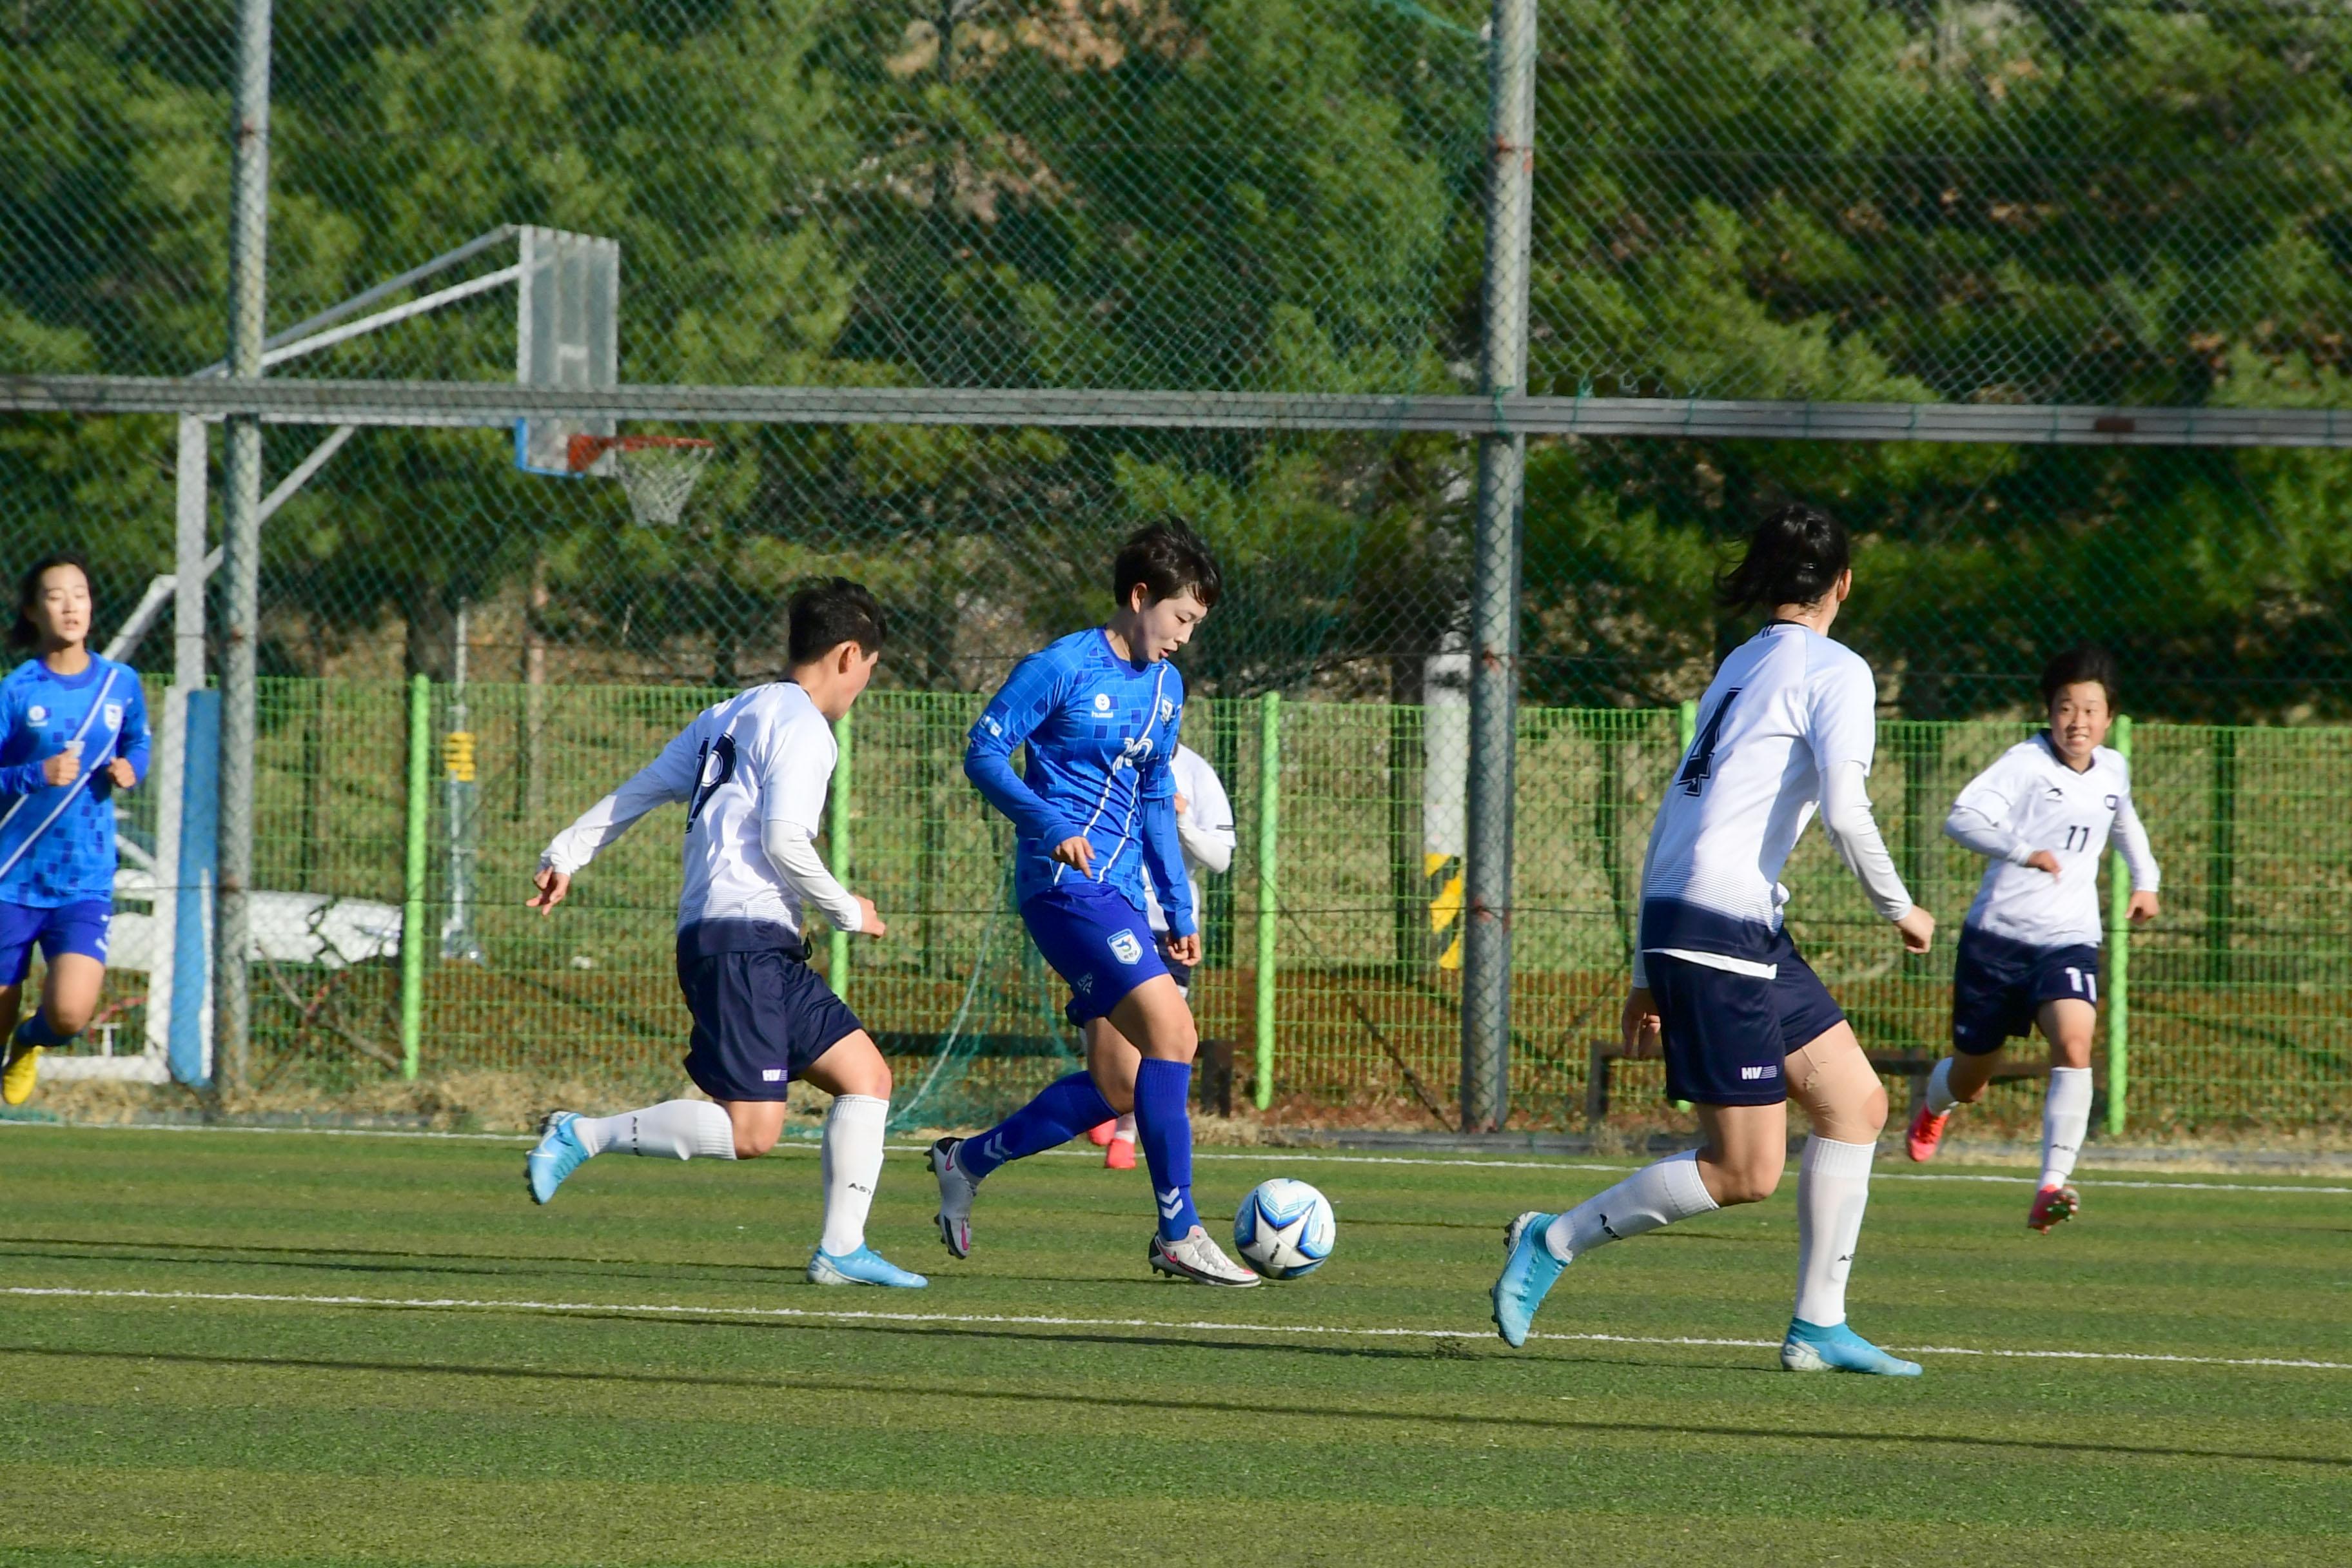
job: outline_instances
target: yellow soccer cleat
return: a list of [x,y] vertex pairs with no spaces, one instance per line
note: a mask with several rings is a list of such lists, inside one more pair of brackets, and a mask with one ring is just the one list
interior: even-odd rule
[[38,1062],[43,1047],[37,1046],[19,1046],[12,1039],[10,1051],[5,1069],[0,1069],[0,1100],[12,1107],[25,1104],[32,1096],[37,1074]]

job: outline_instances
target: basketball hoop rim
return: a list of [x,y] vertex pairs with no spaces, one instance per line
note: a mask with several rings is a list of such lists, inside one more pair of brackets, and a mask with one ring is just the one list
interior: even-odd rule
[[709,438],[658,435],[600,436],[575,434],[570,437],[566,455],[570,469],[576,474],[583,474],[608,453],[649,450],[696,450],[715,449],[718,442]]

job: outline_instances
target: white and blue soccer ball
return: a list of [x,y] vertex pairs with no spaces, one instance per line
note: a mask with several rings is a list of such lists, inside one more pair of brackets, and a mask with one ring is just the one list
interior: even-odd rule
[[1331,1203],[1314,1186],[1294,1179],[1277,1178],[1261,1184],[1244,1198],[1234,1218],[1235,1250],[1258,1275],[1274,1279],[1296,1279],[1317,1269],[1329,1258],[1336,1237],[1336,1220]]

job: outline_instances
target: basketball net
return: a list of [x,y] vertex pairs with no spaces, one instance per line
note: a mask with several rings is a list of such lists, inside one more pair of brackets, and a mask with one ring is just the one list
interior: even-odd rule
[[716,451],[716,442],[703,438],[658,436],[605,437],[574,436],[568,453],[573,471],[584,473],[609,454],[635,520],[643,527],[676,526],[702,472]]

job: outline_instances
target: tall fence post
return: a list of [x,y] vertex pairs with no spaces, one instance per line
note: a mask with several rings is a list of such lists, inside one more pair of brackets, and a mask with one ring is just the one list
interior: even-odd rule
[[[1667,774],[1670,780],[1679,770],[1682,758],[1686,757],[1696,742],[1697,729],[1698,702],[1695,700],[1684,700],[1676,708],[1677,739],[1676,761]],[[1692,1101],[1676,1100],[1671,1102],[1675,1110],[1686,1112],[1692,1110]],[[1635,910],[1636,931],[1634,940],[1638,944],[1640,910]]]
[[419,1071],[426,921],[425,899],[428,860],[431,784],[431,687],[427,677],[419,672],[411,681],[408,717],[408,772],[405,805],[405,851],[402,930],[402,970],[399,1010],[404,1078],[414,1080]]
[[[1462,1127],[1472,1131],[1499,1129],[1508,1116],[1512,876],[1516,775],[1518,606],[1526,448],[1523,434],[1480,436],[1471,615],[1470,747],[1465,886],[1461,1097]],[[1482,391],[1495,398],[1523,391],[1526,384],[1535,96],[1536,0],[1494,0],[1491,15],[1489,184]]]
[[[852,841],[853,736],[852,715],[845,712],[833,727],[838,754],[827,805],[828,849],[833,877],[845,884],[849,879]],[[829,935],[827,982],[837,996],[847,1000],[850,952],[849,934],[835,927]]]
[[[227,420],[222,717],[219,742],[219,852],[215,952],[215,1089],[224,1100],[237,1098],[249,1083],[251,928],[249,897],[253,878],[258,572],[262,451],[260,418],[247,414]],[[233,379],[251,381],[263,374],[266,300],[271,0],[239,0],[231,226],[228,371]]]
[[1276,1053],[1276,1014],[1279,899],[1279,851],[1280,694],[1267,691],[1260,700],[1259,806],[1257,857],[1257,946],[1255,984],[1255,1064],[1254,1100],[1257,1110],[1268,1110],[1272,1101]]
[[[2130,926],[2128,916],[2131,897],[2130,872],[2122,853],[2111,853],[2109,870],[2110,888],[2105,986],[2106,1074],[2105,1131],[2111,1135],[2120,1134],[2126,1128],[2128,1072]],[[2108,742],[2127,763],[2132,755],[2133,722],[2128,716],[2117,716]]]

